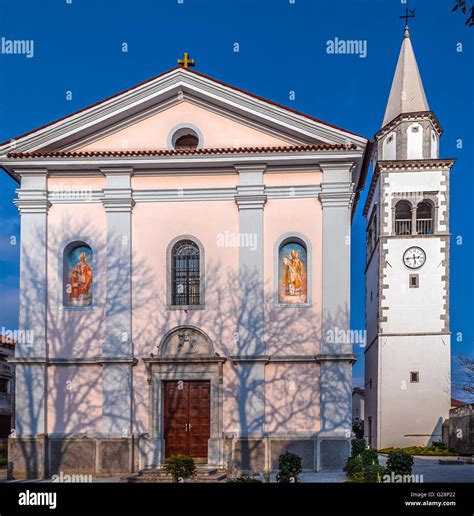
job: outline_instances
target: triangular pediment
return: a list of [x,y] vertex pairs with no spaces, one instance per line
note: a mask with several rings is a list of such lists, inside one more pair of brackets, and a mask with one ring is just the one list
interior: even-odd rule
[[163,107],[159,105],[148,113],[118,128],[114,126],[108,128],[99,135],[95,134],[87,141],[74,146],[74,151],[117,151],[126,149],[133,150],[143,150],[164,149],[172,147],[172,140],[175,133],[189,128],[199,135],[199,146],[206,148],[219,148],[261,146],[278,146],[295,144],[294,140],[277,133],[267,131],[263,128],[249,124],[245,119],[240,120],[224,112],[216,112],[211,106],[199,105],[189,100],[183,99],[169,106]]
[[196,72],[178,67],[78,112],[0,145],[0,156],[12,151],[17,152],[79,150],[140,150],[170,148],[170,135],[175,128],[190,125],[196,127],[202,136],[201,146],[210,148],[223,147],[272,146],[327,143],[332,144],[352,144],[362,148],[368,143],[365,138],[220,82]]

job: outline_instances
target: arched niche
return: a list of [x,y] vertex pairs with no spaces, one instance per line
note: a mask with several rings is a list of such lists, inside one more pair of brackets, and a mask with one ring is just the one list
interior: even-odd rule
[[158,356],[165,357],[181,358],[186,357],[192,358],[196,356],[216,356],[215,350],[211,340],[203,331],[198,328],[191,326],[180,326],[169,331],[162,339],[158,347]]

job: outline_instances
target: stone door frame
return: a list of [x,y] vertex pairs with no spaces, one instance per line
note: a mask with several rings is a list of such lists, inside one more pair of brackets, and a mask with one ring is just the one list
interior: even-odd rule
[[185,363],[158,362],[151,363],[151,382],[149,396],[149,435],[160,447],[160,463],[164,463],[165,451],[163,399],[164,381],[189,381],[210,380],[210,437],[208,447],[208,464],[217,466],[223,463],[222,439],[222,418],[223,410],[222,401],[223,397],[222,388],[222,363],[226,360],[220,357],[209,357],[208,361],[191,362],[187,359]]

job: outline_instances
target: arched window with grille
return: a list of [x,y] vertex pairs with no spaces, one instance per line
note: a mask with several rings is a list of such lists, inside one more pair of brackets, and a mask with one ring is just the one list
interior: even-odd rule
[[430,201],[424,200],[417,205],[416,220],[416,229],[418,234],[433,234],[433,209],[432,205]]
[[406,200],[398,201],[395,207],[395,235],[408,235],[412,234],[412,207],[410,203]]
[[203,305],[202,284],[202,253],[199,245],[193,240],[187,238],[178,240],[171,246],[170,261],[170,297],[169,304],[178,307],[199,307]]

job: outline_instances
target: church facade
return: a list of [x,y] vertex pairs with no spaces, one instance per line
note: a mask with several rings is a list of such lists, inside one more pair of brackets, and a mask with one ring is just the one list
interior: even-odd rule
[[20,328],[34,337],[16,344],[16,424],[8,443],[13,478],[43,477],[58,473],[121,474],[162,465],[168,456],[179,453],[219,468],[260,471],[275,469],[281,452],[292,451],[302,456],[304,470],[341,469],[350,451],[353,348],[349,340],[337,338],[349,329],[351,217],[365,181],[372,146],[367,139],[179,66],[146,82],[0,146],[0,165],[20,184],[16,203],[21,215]]
[[439,145],[442,129],[426,98],[409,33],[406,28],[381,130],[375,136],[376,143],[373,161],[373,174],[364,211],[367,222],[366,310],[367,344],[365,351],[365,436],[370,445],[379,449],[391,447],[425,446],[442,439],[441,426],[448,417],[451,400],[449,300],[450,265],[449,194],[450,172],[455,160],[439,158]]

